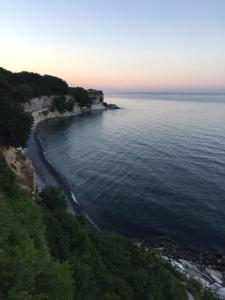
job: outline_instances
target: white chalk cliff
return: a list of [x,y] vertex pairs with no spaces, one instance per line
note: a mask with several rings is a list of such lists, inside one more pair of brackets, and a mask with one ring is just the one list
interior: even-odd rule
[[[39,122],[47,119],[67,117],[80,114],[86,112],[101,110],[105,110],[105,106],[101,102],[93,103],[92,104],[90,108],[86,107],[80,107],[76,101],[74,105],[72,111],[66,111],[62,113],[58,112],[57,110],[53,111],[51,111],[51,106],[52,108],[53,100],[58,96],[43,96],[34,98],[30,100],[24,104],[24,110],[27,112],[31,113],[34,119],[34,125],[38,124]],[[73,100],[75,99],[73,97],[69,95],[65,95],[66,102],[70,102],[68,101]]]

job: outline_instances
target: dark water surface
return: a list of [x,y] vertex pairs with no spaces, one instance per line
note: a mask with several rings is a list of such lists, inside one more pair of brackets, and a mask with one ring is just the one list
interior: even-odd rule
[[41,126],[41,136],[48,160],[65,176],[71,186],[72,190],[83,209],[94,222],[102,229],[113,230],[148,241],[159,236],[168,236],[177,243],[188,248],[203,249],[225,249],[225,95],[186,95],[150,94],[144,93],[134,94],[133,93],[106,97],[106,102],[118,104],[122,109],[74,117],[66,120],[52,120],[45,123]]

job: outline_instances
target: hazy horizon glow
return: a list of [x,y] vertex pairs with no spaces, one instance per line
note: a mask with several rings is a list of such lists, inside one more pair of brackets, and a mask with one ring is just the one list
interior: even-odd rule
[[187,1],[183,0],[158,0],[122,1],[116,0],[112,2],[100,0],[73,1],[69,0],[60,1],[54,0],[22,0],[6,1],[0,0],[0,26],[1,38],[0,57],[1,61],[0,66],[13,71],[20,71],[24,70],[61,77],[71,85],[107,89],[152,90],[204,90],[225,91],[225,0],[214,1],[210,0]]

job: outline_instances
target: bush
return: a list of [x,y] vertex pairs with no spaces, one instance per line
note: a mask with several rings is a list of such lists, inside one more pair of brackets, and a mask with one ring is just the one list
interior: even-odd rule
[[67,203],[66,203],[64,194],[59,188],[55,187],[49,187],[47,188],[41,192],[40,193],[39,195],[41,199],[41,204],[42,206],[52,210],[57,209],[66,210],[67,206]]
[[20,188],[17,184],[13,173],[9,169],[2,157],[0,155],[0,299],[9,300],[62,300],[60,299],[70,300],[74,299],[74,293],[72,273],[67,263],[57,261],[51,258],[45,238],[45,227],[42,221],[40,211],[32,199],[32,195],[24,192]]
[[[55,209],[55,205],[45,206],[43,216],[43,220],[46,226],[46,236],[50,250],[52,256],[61,261],[68,261],[70,267],[74,272],[74,279],[76,295],[77,300],[89,299],[93,300],[102,299],[125,299],[129,300],[144,299],[168,299],[179,300],[186,299],[185,287],[182,283],[153,252],[138,248],[128,239],[120,235],[113,233],[101,233],[86,225],[80,216],[73,216],[68,214],[66,210]],[[48,192],[48,196],[53,196],[52,202],[55,202],[56,195]],[[42,192],[41,197],[44,203],[46,198]],[[55,188],[54,193],[58,191]]]
[[40,193],[39,208],[34,202],[31,195],[22,191],[16,182],[14,174],[10,171],[5,162],[0,155],[0,298],[6,300],[42,300],[46,299],[53,300],[85,300],[112,300],[116,299],[127,300],[187,300],[186,289],[190,290],[198,300],[215,299],[212,295],[192,282],[188,282],[164,263],[155,252],[136,247],[131,240],[115,233],[103,233],[97,231],[85,223],[81,216],[74,216],[68,213],[66,209],[65,198],[60,190],[54,187],[48,188]]
[[4,97],[8,97],[8,96],[12,98],[18,102],[25,102],[30,99],[36,97],[46,95],[63,95],[67,94],[68,90],[68,86],[66,82],[59,78],[53,76],[47,75],[42,76],[36,73],[29,72],[25,72],[13,73],[2,68],[0,68],[0,94]]

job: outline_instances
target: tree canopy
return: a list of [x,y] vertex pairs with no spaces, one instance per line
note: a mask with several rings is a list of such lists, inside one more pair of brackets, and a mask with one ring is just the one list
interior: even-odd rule
[[9,300],[105,300],[187,300],[186,290],[190,290],[197,300],[211,300],[215,298],[205,291],[201,290],[199,286],[188,281],[174,270],[171,266],[162,261],[159,255],[153,250],[146,251],[143,247],[137,247],[131,240],[116,233],[105,233],[97,231],[85,222],[81,216],[68,214],[65,197],[62,191],[54,187],[49,187],[36,196],[23,191],[17,183],[14,174],[9,168],[0,154],[0,299]]
[[[54,187],[49,187],[37,195],[22,191],[16,180],[14,173],[10,170],[0,152],[0,299],[9,300],[121,300],[187,300],[186,290],[190,290],[198,300],[211,300],[215,298],[202,290],[179,274],[169,265],[162,261],[158,254],[152,250],[147,251],[134,245],[133,241],[116,233],[105,233],[97,231],[89,225],[78,215],[74,216],[68,213],[65,196],[62,191]],[[55,91],[64,94],[67,87],[64,82],[51,76],[42,77],[38,74],[23,72],[14,74],[0,67],[0,145],[25,146],[30,133],[32,122],[32,116],[24,111],[20,101],[31,95],[41,95]],[[83,88],[75,88],[69,91],[78,99],[80,105],[90,105],[90,100]]]
[[[43,208],[43,219],[46,229],[46,238],[50,251],[52,257],[61,261],[67,261],[73,273],[74,291],[76,300],[112,300],[116,299],[127,300],[187,300],[186,290],[190,289],[197,299],[212,300],[213,296],[200,290],[198,286],[187,281],[183,276],[179,274],[169,265],[161,260],[158,254],[153,250],[146,251],[143,247],[138,248],[132,241],[125,237],[115,233],[108,233],[98,232],[89,225],[85,223],[81,216],[72,216],[67,212],[66,207],[62,208],[62,200],[66,201],[65,198],[57,188],[52,187],[40,193],[40,202]],[[51,203],[55,201],[55,205]]]
[[70,95],[74,97],[81,107],[82,106],[90,106],[91,104],[91,100],[89,96],[88,95],[87,91],[81,87],[75,87],[77,88],[70,87],[68,90]]
[[[53,95],[55,96],[53,101],[52,106],[49,110],[53,111],[57,110],[58,112],[63,113],[66,111],[72,111],[76,101],[77,101],[80,106],[91,106],[91,101],[86,90],[80,87],[74,88],[69,88],[67,84],[64,80],[53,76],[47,75],[42,76],[36,73],[26,72],[13,73],[3,68],[0,68],[0,146],[15,146],[13,147],[25,146],[30,134],[33,121],[32,116],[28,113],[24,112],[23,103],[28,101],[32,98],[45,95],[48,96]],[[69,100],[64,96],[68,94],[72,96]]]
[[0,95],[4,97],[10,97],[18,102],[25,102],[32,98],[40,96],[58,95],[62,96],[68,94],[73,96],[80,106],[87,106],[91,105],[91,101],[87,91],[80,87],[68,87],[68,84],[63,80],[59,78],[53,76],[47,75],[42,76],[36,73],[28,72],[23,71],[23,72],[14,73],[0,67]]
[[60,299],[70,300],[74,300],[74,293],[72,273],[69,266],[66,262],[60,262],[52,257],[51,258],[45,237],[45,226],[42,220],[42,215],[40,210],[32,199],[31,195],[26,193],[21,190],[16,181],[15,176],[7,166],[2,157],[0,155],[0,299],[9,300],[62,300]]
[[47,75],[41,76],[40,74],[29,72],[25,72],[25,71],[17,73],[13,73],[2,68],[0,68],[0,93],[3,97],[9,96],[14,99],[18,102],[24,102],[32,98],[45,95],[64,95],[68,92],[68,87],[67,83],[63,80],[59,78],[53,76]]
[[31,114],[24,112],[23,106],[14,101],[9,97],[4,97],[0,94],[0,146],[9,146],[20,147],[20,146],[24,147],[26,144],[30,134],[33,121]]

